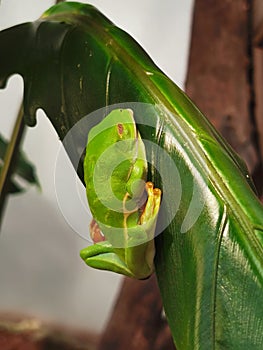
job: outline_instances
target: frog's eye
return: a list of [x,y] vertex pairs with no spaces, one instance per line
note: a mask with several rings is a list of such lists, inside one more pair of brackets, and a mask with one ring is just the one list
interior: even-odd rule
[[135,124],[129,123],[123,122],[125,123],[120,123],[116,124],[117,132],[118,135],[121,141],[124,138],[133,138],[137,136],[137,132],[136,129]]
[[122,138],[124,131],[124,127],[122,123],[118,123],[117,126],[117,130],[118,134],[120,137],[121,138]]

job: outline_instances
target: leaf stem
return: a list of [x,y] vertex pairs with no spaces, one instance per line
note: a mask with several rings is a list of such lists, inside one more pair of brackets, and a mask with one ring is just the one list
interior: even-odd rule
[[4,162],[0,178],[0,226],[1,228],[2,217],[7,196],[8,192],[8,188],[14,167],[18,152],[19,147],[25,130],[25,125],[23,119],[23,105],[21,105],[13,130],[10,142],[9,142],[6,153],[4,158]]

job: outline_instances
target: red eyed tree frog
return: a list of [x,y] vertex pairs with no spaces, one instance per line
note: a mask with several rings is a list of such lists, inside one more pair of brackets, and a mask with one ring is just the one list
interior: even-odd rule
[[84,165],[84,177],[88,202],[93,219],[90,225],[90,235],[95,244],[82,250],[80,254],[87,265],[100,269],[108,270],[139,279],[145,279],[152,274],[154,267],[153,261],[155,252],[154,241],[154,236],[161,198],[161,190],[157,188],[150,182],[146,182],[147,166],[145,147],[135,123],[132,110],[128,109],[116,109],[109,113],[101,122],[91,129],[88,135]]

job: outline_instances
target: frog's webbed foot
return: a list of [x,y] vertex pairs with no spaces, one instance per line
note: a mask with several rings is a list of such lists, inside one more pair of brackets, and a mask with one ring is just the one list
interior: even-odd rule
[[98,269],[111,271],[120,274],[130,277],[138,279],[145,279],[151,276],[154,270],[153,261],[146,262],[148,254],[149,256],[149,251],[154,252],[154,244],[153,239],[152,241],[142,244],[138,246],[127,248],[114,248],[108,241],[100,242],[98,243],[83,249],[80,251],[80,255],[87,265],[94,268]]
[[[147,193],[148,198],[140,219],[140,225],[144,225],[148,223],[146,222],[150,222],[152,223],[150,225],[154,232],[156,224],[158,213],[160,208],[161,196],[161,190],[158,188],[154,188],[154,184],[151,182],[147,182],[145,186]],[[151,226],[154,225],[154,227]]]
[[103,270],[107,270],[128,276],[137,278],[125,263],[124,254],[125,248],[114,248],[108,241],[104,241],[85,248],[80,251],[80,256],[85,262],[88,266]]
[[146,182],[146,189],[148,198],[137,226],[131,227],[128,228],[128,233],[126,242],[121,247],[117,247],[112,244],[114,243],[107,241],[101,232],[99,227],[95,220],[93,219],[90,226],[91,237],[95,244],[81,250],[80,255],[87,265],[98,269],[107,270],[122,274],[131,277],[142,279],[149,277],[152,273],[154,268],[153,261],[155,252],[154,241],[154,235],[161,199],[161,189],[155,188],[151,182]]
[[139,223],[136,229],[136,233],[132,236],[132,235],[129,236],[128,247],[125,251],[125,261],[126,265],[132,267],[132,272],[137,278],[144,279],[148,277],[152,274],[154,269],[154,265],[153,260],[154,260],[155,250],[154,238],[158,214],[160,208],[161,198],[161,189],[155,188],[152,182],[147,182],[145,186],[146,191],[148,197],[146,202],[142,213],[140,217]]

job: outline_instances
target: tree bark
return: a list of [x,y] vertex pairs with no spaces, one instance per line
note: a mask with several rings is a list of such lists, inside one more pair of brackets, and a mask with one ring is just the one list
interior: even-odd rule
[[263,47],[263,4],[262,0],[253,0],[253,33],[254,39],[253,37],[253,42],[255,46],[259,46]]
[[253,68],[254,76],[254,80],[255,102],[255,114],[257,127],[256,132],[257,130],[258,146],[258,150],[260,158],[260,163],[258,167],[258,171],[255,175],[254,173],[255,181],[257,184],[258,191],[261,196],[261,201],[263,198],[262,196],[263,192],[263,184],[262,180],[263,176],[263,52],[262,47],[255,47],[253,51],[254,65],[254,70]]
[[188,94],[210,120],[216,128],[245,161],[252,175],[257,170],[260,158],[258,144],[254,106],[254,91],[252,70],[253,66],[252,47],[252,10],[250,6],[252,2],[247,0],[196,0],[195,5],[191,47],[188,72],[186,86],[186,90]]
[[162,303],[159,292],[155,275],[153,275],[148,280],[140,281],[128,278],[124,278],[124,282],[112,314],[111,318],[103,335],[99,346],[99,350],[121,350],[125,349],[134,350],[170,350],[175,349],[171,336],[169,328],[165,319],[162,315]]

